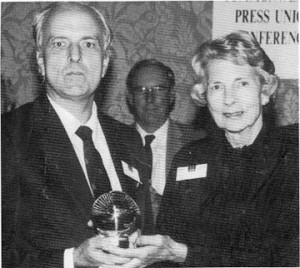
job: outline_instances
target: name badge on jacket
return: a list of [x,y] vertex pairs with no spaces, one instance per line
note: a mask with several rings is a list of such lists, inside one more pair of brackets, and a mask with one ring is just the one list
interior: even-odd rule
[[128,165],[126,162],[122,161],[121,160],[124,174],[128,176],[138,182],[141,183],[139,175],[138,170],[133,167]]
[[176,181],[190,180],[192,179],[203,178],[207,176],[207,164],[200,164],[198,165],[182,167],[178,167],[177,170]]

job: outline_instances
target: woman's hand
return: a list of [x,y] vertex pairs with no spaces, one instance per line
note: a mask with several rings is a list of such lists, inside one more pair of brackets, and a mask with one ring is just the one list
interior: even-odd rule
[[142,236],[137,239],[137,248],[131,248],[125,249],[106,246],[104,250],[112,254],[116,255],[120,257],[128,258],[132,258],[131,260],[120,267],[125,268],[130,268],[145,267],[151,264],[158,262],[169,261],[178,262],[184,262],[186,258],[187,252],[187,246],[183,244],[176,242],[168,236],[158,235],[152,236]]

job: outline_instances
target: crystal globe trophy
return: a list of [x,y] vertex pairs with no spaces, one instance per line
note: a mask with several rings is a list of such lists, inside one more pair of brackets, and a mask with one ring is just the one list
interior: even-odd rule
[[137,222],[140,216],[140,211],[138,206],[132,198],[124,192],[118,191],[111,191],[100,196],[96,199],[92,207],[92,219],[94,228],[96,233],[108,237],[116,237],[116,245],[122,248],[129,248],[129,241],[128,236],[134,232],[137,228]]

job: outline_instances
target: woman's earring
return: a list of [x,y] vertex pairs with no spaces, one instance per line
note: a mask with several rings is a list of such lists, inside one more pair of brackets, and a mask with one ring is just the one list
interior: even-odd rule
[[263,106],[267,104],[269,102],[269,98],[265,98],[262,102],[262,104]]

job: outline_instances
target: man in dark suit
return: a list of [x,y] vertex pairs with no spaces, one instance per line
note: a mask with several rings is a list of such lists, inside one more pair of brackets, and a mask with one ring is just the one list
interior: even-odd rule
[[[179,124],[170,119],[170,115],[175,103],[175,76],[173,72],[169,67],[154,59],[147,59],[136,63],[130,71],[127,78],[127,102],[130,110],[134,117],[136,122],[134,126],[140,135],[140,140],[135,140],[129,137],[129,146],[134,155],[137,155],[140,160],[142,168],[139,168],[144,185],[149,183],[150,193],[150,198],[147,199],[147,187],[144,187],[146,192],[139,198],[139,204],[145,214],[142,233],[147,234],[156,233],[154,229],[162,195],[163,195],[167,177],[170,170],[171,163],[174,156],[183,145],[194,140],[205,137],[205,132],[193,129],[191,126]],[[147,146],[150,146],[152,157],[151,161],[147,160],[148,151]],[[149,145],[147,141],[148,137],[151,140]],[[150,201],[153,207],[147,206]],[[149,220],[154,223],[149,225]]]
[[[37,50],[36,54],[39,70],[44,79],[44,91],[35,101],[26,104],[2,117],[2,259],[3,267],[60,267],[97,266],[117,263],[122,264],[129,260],[109,254],[102,249],[107,242],[107,238],[99,238],[87,224],[91,217],[90,212],[94,201],[99,195],[112,190],[123,190],[135,199],[137,179],[133,174],[130,159],[122,142],[122,136],[118,133],[123,133],[128,127],[102,114],[94,101],[95,91],[98,87],[101,79],[105,74],[109,61],[109,51],[111,40],[111,33],[101,13],[97,10],[84,4],[62,2],[53,4],[36,16],[34,26]],[[93,165],[95,157],[99,160]]]

